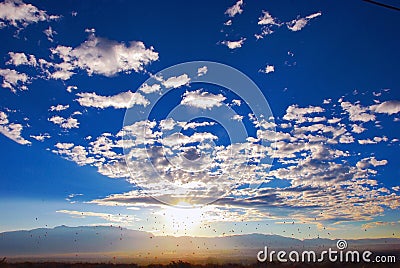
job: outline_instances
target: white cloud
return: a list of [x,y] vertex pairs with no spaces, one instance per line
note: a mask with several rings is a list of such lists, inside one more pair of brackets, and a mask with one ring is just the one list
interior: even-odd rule
[[40,10],[36,7],[31,4],[27,4],[20,0],[6,0],[0,4],[0,21],[4,25],[10,25],[19,28],[28,26],[29,24],[36,23],[40,21],[47,21],[59,18],[59,16],[47,15],[46,11]]
[[258,25],[274,25],[279,26],[281,25],[277,20],[276,18],[272,17],[268,11],[262,11],[263,15],[260,17],[259,18]]
[[233,99],[235,100],[232,100],[232,105],[241,106],[241,100],[237,99]]
[[378,160],[374,157],[368,157],[363,159],[358,162],[357,162],[356,166],[361,169],[365,169],[371,166],[377,167],[378,166],[383,166],[387,164],[388,162],[388,161],[384,159],[385,160]]
[[197,74],[198,76],[202,76],[206,74],[208,70],[207,66],[203,66],[203,67],[198,68]]
[[72,143],[58,143],[54,146],[58,149],[56,150],[52,150],[52,152],[65,157],[69,160],[74,162],[81,166],[86,165],[90,165],[95,163],[99,161],[94,158],[95,157],[88,156],[88,153],[85,147],[78,145],[76,146]]
[[24,127],[20,124],[14,123],[10,123],[8,119],[8,115],[2,111],[0,111],[0,133],[12,140],[20,144],[25,145],[31,144],[31,142],[25,139],[21,136],[21,133]]
[[146,48],[143,42],[137,41],[131,41],[128,45],[124,43],[120,43],[102,38],[97,37],[93,34],[90,34],[88,40],[75,48],[63,46],[58,46],[52,49],[51,50],[54,55],[58,55],[63,62],[54,65],[57,71],[65,73],[63,75],[56,75],[56,77],[68,79],[66,74],[70,74],[71,70],[78,68],[86,71],[89,75],[96,74],[107,76],[112,76],[118,73],[123,72],[128,73],[132,71],[138,72],[143,70],[144,66],[158,59],[158,53],[154,51],[153,47]]
[[54,41],[54,35],[58,34],[57,33],[55,30],[54,31],[50,25],[49,28],[45,29],[43,32],[46,36],[49,41],[52,42]]
[[191,79],[189,78],[187,74],[183,74],[179,76],[170,77],[167,79],[162,81],[162,84],[167,88],[176,88],[180,87],[189,83]]
[[387,142],[388,140],[389,139],[385,136],[381,137],[375,137],[372,139],[362,139],[358,140],[358,143],[363,145],[368,144],[376,144],[382,142]]
[[320,12],[316,12],[318,13],[315,13],[305,17],[306,18],[298,18],[289,22],[286,23],[288,29],[292,31],[299,31],[303,29],[307,24],[309,21],[310,20],[322,15],[322,13]]
[[232,20],[229,20],[225,22],[224,25],[227,26],[231,26],[232,24]]
[[[37,66],[37,61],[34,55],[29,55],[28,56],[24,53],[13,52],[9,52],[10,60],[5,63],[17,66],[22,65]],[[29,58],[27,57],[29,56]]]
[[160,91],[161,87],[159,84],[155,84],[151,85],[151,86],[146,83],[145,83],[138,89],[141,91],[146,94],[148,94]]
[[75,217],[82,218],[91,217],[95,217],[100,218],[109,222],[123,224],[127,224],[131,223],[136,220],[132,215],[118,214],[119,215],[99,212],[80,211],[70,210],[58,210],[55,212],[60,213],[67,214]]
[[79,88],[76,86],[67,86],[66,91],[70,93],[74,90],[77,90]]
[[369,109],[377,113],[385,113],[390,115],[395,114],[400,112],[400,101],[394,100],[390,100],[392,101],[386,101],[382,103],[370,106]]
[[243,116],[236,114],[232,117],[232,120],[235,120],[241,122],[243,120]]
[[265,68],[260,70],[260,72],[267,73],[265,74],[271,73],[275,71],[275,67],[272,65],[267,65]]
[[356,122],[358,121],[362,122],[366,122],[375,120],[375,115],[368,113],[368,108],[364,107],[363,107],[359,104],[353,104],[349,102],[342,101],[340,104],[341,104],[342,109],[348,113],[350,121]]
[[225,45],[230,49],[234,49],[242,47],[242,44],[243,46],[245,40],[247,39],[242,37],[240,40],[234,41],[222,41],[221,43]]
[[238,0],[234,5],[228,8],[225,12],[229,17],[233,17],[238,14],[241,14],[243,11],[242,7],[243,3],[243,0]]
[[51,106],[49,110],[52,111],[60,111],[65,110],[69,108],[69,105],[63,105],[59,104],[55,106]]
[[354,124],[352,126],[352,132],[355,133],[359,134],[365,131],[366,130],[363,126],[362,128],[362,125]]
[[30,137],[38,141],[42,142],[46,139],[48,139],[52,137],[47,133],[43,133],[45,134],[34,135],[30,135]]
[[305,116],[309,114],[316,113],[320,113],[326,111],[322,108],[317,106],[311,106],[303,108],[299,108],[298,105],[292,105],[287,108],[286,113],[283,118],[284,119],[289,121],[294,120],[298,122],[298,123],[302,123],[308,121],[306,117]]
[[0,69],[0,76],[4,77],[3,78],[2,88],[8,88],[13,92],[15,93],[17,88],[18,89],[23,90],[27,90],[27,86],[26,85],[29,81],[29,77],[24,73],[20,73],[14,70],[8,69]]
[[202,89],[197,89],[199,90],[189,92],[189,91],[184,92],[183,99],[182,98],[181,104],[197,108],[204,109],[210,109],[215,106],[216,107],[217,107],[221,106],[223,102],[226,98],[221,94],[217,94],[217,95],[200,90]]
[[79,97],[77,100],[81,106],[90,107],[100,108],[102,109],[106,108],[111,107],[118,109],[123,108],[130,108],[136,105],[148,106],[149,102],[144,96],[137,92],[126,91],[128,92],[123,92],[116,95],[110,96],[104,96],[98,95],[94,92],[90,93],[79,93],[75,94]]
[[48,121],[49,121],[60,126],[62,128],[66,129],[77,128],[79,127],[79,123],[77,119],[71,117],[67,118],[64,118],[60,116],[54,116],[48,119]]

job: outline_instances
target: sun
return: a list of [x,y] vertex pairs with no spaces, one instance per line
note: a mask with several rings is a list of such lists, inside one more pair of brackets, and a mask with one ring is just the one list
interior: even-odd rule
[[194,207],[184,202],[178,202],[177,206],[173,206],[165,207],[160,213],[163,217],[165,232],[168,234],[181,236],[188,235],[193,235],[196,227],[200,226],[203,216],[203,209],[200,207]]

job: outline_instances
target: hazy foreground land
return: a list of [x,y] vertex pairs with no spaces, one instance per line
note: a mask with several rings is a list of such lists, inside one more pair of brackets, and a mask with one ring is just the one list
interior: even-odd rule
[[6,258],[0,263],[0,267],[400,267],[400,239],[393,238],[347,240],[349,250],[368,250],[373,252],[375,256],[396,256],[397,263],[392,264],[362,263],[358,264],[352,263],[320,263],[316,264],[300,263],[257,263],[257,252],[261,250],[266,246],[272,250],[298,251],[311,250],[318,252],[331,248],[336,251],[336,240],[315,238],[302,240],[276,235],[253,234],[216,237],[193,237],[155,236],[151,233],[115,227],[73,227],[61,226],[53,228],[42,228],[31,230],[0,233],[0,262],[4,256]]

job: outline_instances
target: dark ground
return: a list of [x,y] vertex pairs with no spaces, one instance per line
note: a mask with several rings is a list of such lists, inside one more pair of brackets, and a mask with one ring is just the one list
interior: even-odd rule
[[39,268],[43,267],[58,268],[94,268],[117,267],[125,267],[170,268],[187,268],[191,267],[200,268],[222,268],[227,267],[240,268],[263,267],[282,267],[311,268],[315,267],[320,268],[324,267],[341,268],[352,268],[354,267],[359,268],[378,267],[376,268],[385,267],[391,268],[394,267],[400,267],[400,264],[396,263],[384,263],[380,264],[372,263],[322,263],[315,264],[301,263],[292,264],[294,263],[256,263],[248,265],[234,264],[226,264],[222,265],[214,264],[198,265],[180,261],[162,265],[163,264],[153,264],[142,266],[135,264],[124,264],[102,263],[72,263],[50,262],[38,262],[34,263],[30,262],[16,263],[7,263],[7,260],[0,261],[0,267],[20,268],[25,267]]

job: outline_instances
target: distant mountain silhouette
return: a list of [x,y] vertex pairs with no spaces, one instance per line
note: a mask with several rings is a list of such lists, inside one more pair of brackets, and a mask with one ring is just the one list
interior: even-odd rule
[[[121,256],[136,258],[147,256],[195,256],[203,256],[209,258],[217,253],[233,258],[240,259],[245,257],[254,260],[257,252],[266,246],[273,251],[283,249],[288,250],[295,249],[314,250],[331,248],[336,250],[336,240],[324,239],[312,239],[302,240],[275,235],[254,234],[236,235],[220,237],[194,237],[154,236],[152,233],[115,227],[93,226],[72,227],[60,226],[53,228],[42,228],[26,231],[17,231],[0,233],[0,257],[15,258],[42,256],[48,256],[51,260],[51,256],[71,256],[75,254],[90,254],[91,259],[97,256],[110,256],[117,253]],[[392,238],[377,239],[347,240],[349,249],[359,249],[363,248],[373,251],[391,250],[400,253],[400,239]]]

